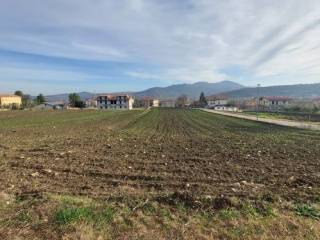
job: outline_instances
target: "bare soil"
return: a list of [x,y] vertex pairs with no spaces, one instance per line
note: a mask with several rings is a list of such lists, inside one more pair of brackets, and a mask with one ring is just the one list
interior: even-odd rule
[[301,201],[311,200],[319,197],[320,175],[320,133],[271,125],[226,117],[195,110],[155,109],[146,111],[116,112],[77,111],[63,112],[0,112],[0,191],[23,197],[34,194],[47,193],[81,195],[99,199],[138,197],[158,198],[179,192],[191,194],[193,198],[236,197],[242,199],[254,199],[267,197]]

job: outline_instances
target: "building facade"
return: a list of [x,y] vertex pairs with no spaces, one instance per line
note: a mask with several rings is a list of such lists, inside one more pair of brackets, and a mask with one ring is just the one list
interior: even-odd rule
[[101,95],[97,96],[97,105],[98,109],[114,109],[131,110],[133,107],[134,100],[131,96],[125,95]]
[[228,98],[224,96],[209,96],[205,99],[207,100],[207,105],[209,108],[213,108],[217,106],[226,106],[228,103]]
[[153,99],[152,102],[152,107],[159,107],[159,100],[157,99]]
[[20,96],[14,95],[0,95],[0,107],[10,107],[15,106],[20,107],[22,103],[22,98]]
[[261,97],[259,100],[259,108],[270,110],[275,110],[287,107],[291,104],[290,103],[291,99],[287,97],[278,96],[275,96],[271,97]]

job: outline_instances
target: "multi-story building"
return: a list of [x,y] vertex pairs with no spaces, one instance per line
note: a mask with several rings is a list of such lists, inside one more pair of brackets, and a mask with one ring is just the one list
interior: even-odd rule
[[127,95],[101,95],[97,96],[97,105],[98,109],[116,109],[131,110],[133,107],[134,100],[131,96]]
[[20,107],[22,102],[22,98],[20,96],[14,95],[0,95],[0,107],[11,107],[13,106]]
[[213,108],[217,106],[226,106],[228,103],[228,98],[224,96],[214,95],[215,96],[210,96],[206,98],[208,107],[211,108]]

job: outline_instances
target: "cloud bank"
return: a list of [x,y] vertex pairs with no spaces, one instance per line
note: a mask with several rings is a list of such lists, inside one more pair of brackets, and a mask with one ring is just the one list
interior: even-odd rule
[[[320,81],[320,4],[318,0],[259,0],[224,0],[95,0],[44,0],[3,0],[0,4],[0,49],[4,50],[50,57],[84,61],[112,63],[111,72],[103,72],[107,80],[110,77],[127,83],[128,89],[138,79],[168,83],[205,81],[214,82],[226,79],[249,85],[260,82],[266,85],[315,82]],[[25,75],[26,63],[33,80],[50,81],[50,76],[43,77],[45,71],[49,75],[53,71],[53,75],[67,82],[76,79],[85,80],[94,84],[97,73],[101,79],[100,73],[81,69],[76,73],[70,73],[74,66],[64,66],[57,70],[50,64],[40,67],[32,61],[24,62],[18,58],[10,61],[18,61],[14,69],[6,63],[6,59],[2,58],[0,70],[0,86],[6,81],[4,77],[14,80],[20,74]],[[117,68],[116,74],[112,69]]]

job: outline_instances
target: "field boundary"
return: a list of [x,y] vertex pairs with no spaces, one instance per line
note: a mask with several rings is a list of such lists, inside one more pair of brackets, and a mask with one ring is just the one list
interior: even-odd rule
[[283,126],[292,127],[296,128],[312,130],[316,130],[320,131],[320,124],[316,124],[307,122],[303,122],[288,120],[277,119],[261,118],[257,119],[256,116],[243,115],[235,113],[225,112],[221,111],[217,111],[209,109],[200,109],[204,111],[217,114],[227,116],[243,119],[248,120],[265,123],[278,125]]

